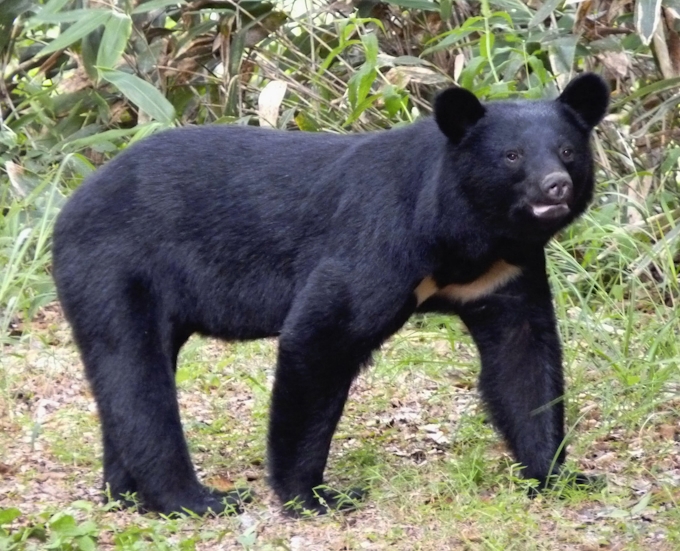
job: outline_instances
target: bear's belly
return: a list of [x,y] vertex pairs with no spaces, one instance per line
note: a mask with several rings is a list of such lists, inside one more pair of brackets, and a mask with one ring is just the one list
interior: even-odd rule
[[460,302],[466,302],[478,299],[490,294],[519,275],[521,271],[520,267],[507,263],[503,259],[494,263],[489,270],[473,281],[465,284],[450,284],[440,288],[431,276],[426,277],[416,288],[414,292],[417,300],[417,305],[420,305],[428,299],[434,296]]

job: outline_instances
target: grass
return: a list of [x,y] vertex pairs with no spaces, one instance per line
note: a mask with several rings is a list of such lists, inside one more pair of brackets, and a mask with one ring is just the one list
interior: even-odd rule
[[[674,308],[660,301],[644,278],[631,278],[618,298],[611,291],[611,261],[584,268],[574,260],[587,244],[584,228],[598,225],[592,216],[550,248],[550,270],[564,345],[567,376],[571,467],[606,476],[607,486],[591,494],[573,490],[528,500],[527,487],[502,443],[487,422],[476,393],[478,360],[471,340],[457,319],[434,315],[414,319],[376,354],[374,365],[357,380],[332,447],[327,483],[342,490],[359,483],[368,486],[370,497],[356,512],[306,520],[287,520],[266,485],[264,465],[268,401],[276,350],[275,340],[228,344],[194,338],[183,348],[178,378],[183,419],[195,463],[203,480],[222,489],[248,484],[257,497],[241,516],[212,519],[181,518],[171,519],[113,510],[97,501],[101,474],[99,422],[67,327],[55,304],[43,308],[32,323],[25,322],[25,336],[4,346],[0,395],[0,549],[230,549],[275,550],[445,549],[478,550],[671,550],[680,548],[680,371],[678,367],[678,318]],[[616,239],[599,233],[602,241]]]

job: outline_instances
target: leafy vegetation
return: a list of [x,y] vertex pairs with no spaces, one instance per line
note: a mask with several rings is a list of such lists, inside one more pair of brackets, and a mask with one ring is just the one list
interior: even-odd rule
[[4,169],[0,184],[4,207],[0,255],[7,265],[0,284],[0,303],[5,307],[0,327],[8,328],[18,310],[27,320],[54,297],[48,277],[49,225],[66,195],[96,167],[129,143],[167,126],[195,123],[265,124],[311,131],[356,131],[404,124],[427,112],[434,91],[455,81],[485,98],[553,96],[575,70],[598,69],[610,80],[615,95],[610,124],[604,125],[598,140],[598,158],[604,179],[603,223],[633,225],[634,238],[650,246],[636,261],[634,272],[662,280],[660,293],[672,293],[676,278],[666,276],[676,243],[678,146],[677,107],[680,100],[680,44],[677,0],[626,2],[619,0],[599,7],[590,2],[574,4],[548,0],[540,6],[515,0],[482,1],[480,5],[422,0],[362,1],[358,4],[213,0],[86,3],[73,0],[3,0],[0,19],[0,67],[4,76],[1,97],[0,162]]
[[[4,348],[0,366],[0,549],[90,549],[96,546],[123,549],[360,549],[677,549],[680,544],[678,505],[680,482],[678,324],[679,171],[680,3],[676,0],[585,2],[498,0],[463,2],[419,0],[359,1],[105,0],[0,0],[0,336]],[[569,419],[573,458],[583,470],[609,473],[609,486],[597,495],[572,494],[528,503],[504,451],[476,408],[474,385],[477,361],[469,339],[456,321],[431,316],[416,321],[386,345],[373,368],[359,381],[332,456],[333,472],[371,484],[371,503],[354,516],[336,516],[306,524],[282,520],[264,487],[262,462],[273,343],[222,345],[195,340],[186,347],[179,376],[187,432],[208,480],[217,486],[249,481],[261,496],[242,518],[158,520],[113,512],[93,503],[100,472],[97,423],[67,330],[55,307],[49,255],[51,225],[66,197],[98,166],[132,142],[168,126],[213,123],[260,124],[293,130],[347,132],[394,127],[426,114],[434,91],[455,82],[488,99],[553,96],[574,72],[594,69],[606,77],[614,92],[611,113],[597,132],[598,199],[591,212],[550,246],[550,268],[570,384]]]

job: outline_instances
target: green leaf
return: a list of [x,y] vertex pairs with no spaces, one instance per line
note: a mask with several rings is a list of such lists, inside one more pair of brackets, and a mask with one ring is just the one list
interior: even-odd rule
[[186,4],[186,0],[150,0],[149,2],[145,2],[139,5],[132,10],[131,14],[136,14],[145,13],[152,10],[164,8],[170,6],[177,6]]
[[376,78],[378,74],[376,70],[371,67],[368,70],[364,71],[359,81],[358,91],[357,96],[360,103],[368,96],[372,85]]
[[461,41],[466,37],[473,33],[478,31],[479,29],[474,28],[464,29],[455,29],[446,35],[439,43],[424,50],[421,55],[425,56],[431,53],[445,49],[447,49],[451,46]]
[[89,536],[83,536],[77,539],[78,547],[81,551],[96,551],[96,545],[93,539]]
[[126,98],[136,105],[143,111],[151,117],[159,121],[167,124],[171,124],[175,118],[175,110],[171,103],[153,86],[149,83],[134,75],[120,71],[98,67],[98,68],[103,79],[112,84],[121,91]]
[[479,56],[471,59],[467,62],[459,77],[459,82],[460,86],[469,90],[474,91],[474,77],[481,73],[488,63],[487,59],[481,56]]
[[88,10],[79,22],[72,25],[62,33],[54,40],[43,48],[38,55],[43,55],[54,52],[67,47],[79,40],[94,30],[101,25],[105,25],[111,16],[111,12],[103,10]]
[[414,9],[426,11],[439,11],[440,9],[439,5],[433,2],[425,0],[385,0],[385,2],[394,5],[404,8],[410,9]]
[[447,21],[451,18],[452,14],[452,0],[440,0],[440,13],[442,21]]
[[317,72],[318,75],[322,75],[330,66],[337,56],[345,50],[349,46],[361,43],[359,40],[348,40],[350,41],[342,42],[341,44],[330,51],[323,62],[320,66]]
[[[514,22],[511,16],[507,12],[501,11],[497,11],[490,14],[490,18],[491,20],[500,18],[507,22],[509,28],[514,28]],[[498,25],[501,24],[498,22],[494,22]]]
[[645,45],[649,45],[651,41],[660,19],[661,4],[661,0],[638,0],[635,4],[635,23],[638,34]]
[[513,52],[507,60],[499,66],[499,70],[502,70],[502,80],[506,81],[515,79],[518,71],[525,66],[525,57],[523,52]]
[[106,24],[103,36],[98,50],[96,63],[97,67],[113,68],[123,52],[131,34],[132,26],[132,21],[129,15],[114,12],[109,20]]
[[576,52],[576,48],[579,38],[578,36],[571,35],[561,37],[553,41],[548,44],[548,50],[553,74],[569,74],[572,68],[574,61]]
[[98,528],[95,522],[91,520],[86,520],[80,524],[75,528],[74,535],[81,536],[95,536],[98,532]]
[[350,104],[355,111],[361,102],[362,103],[367,96],[374,81],[377,76],[377,72],[373,67],[368,64],[364,64],[352,77],[348,84],[348,97]]
[[361,102],[357,106],[347,119],[344,124],[348,125],[352,123],[359,118],[360,115],[381,97],[380,94],[375,94],[365,99]]
[[490,60],[493,56],[493,51],[495,40],[495,36],[491,32],[485,33],[480,37],[480,54],[485,58]]
[[484,28],[484,18],[480,16],[475,16],[467,19],[460,27],[462,29],[470,29],[468,28],[479,29]]
[[229,74],[234,75],[239,74],[245,48],[245,31],[240,31],[233,36],[233,37],[229,53]]
[[403,55],[405,56],[398,56],[392,59],[391,61],[394,66],[431,66],[431,64],[427,61],[414,56]]
[[92,17],[92,14],[111,14],[111,10],[99,9],[76,9],[63,12],[54,13],[43,10],[30,19],[29,23],[80,23],[88,17]]
[[162,130],[166,127],[164,124],[157,122],[151,122],[144,124],[136,126],[137,131],[132,137],[128,143],[130,145],[145,138],[154,133],[158,131]]
[[92,147],[100,144],[104,142],[111,142],[120,138],[134,134],[138,131],[138,127],[132,127],[134,128],[116,129],[112,129],[81,138],[65,141],[63,144],[63,148],[72,151],[76,151],[88,147]]
[[300,113],[295,116],[294,120],[300,130],[305,131],[309,131],[314,132],[319,131],[319,127],[315,120],[302,110]]
[[680,148],[675,148],[666,152],[666,156],[664,160],[661,165],[660,170],[661,174],[666,174],[666,173],[676,169],[678,166],[678,161],[680,158]]
[[545,20],[557,7],[563,0],[546,0],[540,8],[536,12],[529,23],[529,27],[533,27],[536,26]]
[[100,43],[103,36],[104,31],[101,27],[82,38],[80,45],[82,61],[87,74],[90,79],[95,82],[99,79],[99,74],[96,68],[96,61]]
[[11,31],[16,17],[33,8],[33,3],[29,0],[0,0],[0,52],[4,49],[5,45],[9,42],[11,35]]
[[637,515],[641,513],[646,509],[649,504],[651,497],[651,493],[647,492],[643,497],[631,510],[630,513],[633,516]]
[[532,69],[533,73],[532,72],[533,76],[537,77],[540,83],[544,84],[550,81],[551,76],[546,69],[544,65],[542,60],[538,57],[534,56],[530,56],[527,58],[527,62]]
[[382,95],[384,103],[384,107],[390,118],[394,117],[404,106],[404,100],[402,96],[398,91],[395,86],[387,85],[382,89]]
[[351,106],[355,111],[358,105],[364,100],[370,91],[371,86],[377,76],[376,68],[378,48],[377,37],[373,34],[362,35],[361,39],[364,46],[366,56],[366,60],[356,73],[351,77],[348,83],[348,98]]
[[504,99],[509,97],[510,93],[514,91],[514,83],[510,82],[497,82],[499,83],[494,83],[489,86],[489,90],[487,96],[490,99]]
[[680,87],[680,77],[674,77],[674,78],[658,81],[638,89],[629,95],[622,99],[613,103],[610,110],[614,111],[638,98],[657,93],[674,88]]
[[626,384],[629,386],[634,386],[641,382],[641,378],[639,375],[635,375],[629,374],[630,375],[626,375]]
[[72,515],[64,514],[62,515],[57,515],[50,521],[49,526],[51,530],[57,533],[65,534],[71,534],[76,527],[76,522]]
[[12,521],[21,516],[20,510],[16,508],[0,508],[0,525],[7,524],[11,523]]
[[362,43],[363,43],[366,55],[366,63],[373,67],[377,64],[378,46],[378,39],[374,33],[369,33],[361,37]]
[[258,525],[254,524],[247,529],[246,529],[244,533],[237,538],[237,541],[247,549],[252,547],[256,543],[257,535],[257,531]]
[[53,14],[61,11],[63,7],[67,5],[71,0],[49,0],[43,7],[40,11],[39,15]]

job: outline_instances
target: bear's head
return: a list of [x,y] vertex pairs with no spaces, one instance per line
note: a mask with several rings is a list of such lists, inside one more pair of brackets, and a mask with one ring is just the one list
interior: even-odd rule
[[502,101],[483,104],[470,92],[461,88],[450,88],[437,96],[434,109],[437,125],[448,139],[445,169],[452,171],[462,193],[473,209],[499,235],[519,240],[544,241],[583,212],[592,197],[594,183],[590,133],[605,115],[609,99],[609,91],[605,82],[595,74],[587,73],[571,81],[555,101]]

